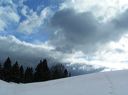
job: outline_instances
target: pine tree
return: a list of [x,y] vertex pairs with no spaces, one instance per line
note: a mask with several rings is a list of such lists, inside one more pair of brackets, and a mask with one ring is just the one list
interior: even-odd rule
[[3,76],[5,81],[9,81],[7,82],[11,81],[10,77],[11,79],[11,61],[9,57],[8,57],[4,63],[3,70],[4,76]]
[[11,61],[9,57],[8,57],[4,63],[4,70],[11,70]]
[[33,82],[33,68],[27,67],[26,71],[25,72],[25,78],[24,82],[26,83],[30,83]]
[[15,82],[19,83],[20,81],[20,70],[18,62],[16,60],[16,63],[12,66],[11,75],[11,79],[14,83]]
[[50,71],[47,64],[47,60],[45,59],[42,61],[41,59],[40,62],[37,66],[35,70],[35,81],[45,81],[50,79]]
[[0,62],[0,79],[2,79],[2,67]]
[[19,65],[17,61],[16,60],[15,64],[12,65],[12,63],[9,57],[5,60],[5,61],[2,67],[0,63],[0,79],[4,80],[8,82],[12,81],[13,82],[20,83],[18,82],[30,83],[34,81],[34,82],[45,81],[52,79],[56,79],[60,78],[69,77],[70,75],[70,74],[67,70],[64,65],[60,64],[58,64],[54,66],[49,70],[48,64],[46,59],[42,60],[44,61],[40,60],[40,61],[38,65],[37,65],[35,69],[35,73],[32,72],[34,72],[33,69],[34,68],[29,67],[28,66],[24,72],[24,69],[22,65],[19,68]]
[[52,79],[56,79],[68,77],[68,72],[64,65],[60,64],[57,64],[51,68],[52,78]]
[[22,65],[20,67],[20,82],[22,82],[23,84],[24,80],[24,69]]
[[35,81],[40,82],[38,81],[43,81],[43,63],[41,59],[40,62],[35,69],[34,80]]
[[4,74],[3,67],[0,62],[0,79],[4,80]]
[[0,71],[2,69],[1,62],[0,64]]
[[48,67],[48,64],[46,59],[44,59],[43,62],[43,76],[44,74],[43,78],[44,76],[44,81],[51,79],[50,78],[50,71]]
[[67,69],[65,69],[64,72],[64,77],[68,77],[69,75]]
[[43,70],[44,72],[49,71],[48,64],[46,59],[44,59],[42,63],[43,65]]

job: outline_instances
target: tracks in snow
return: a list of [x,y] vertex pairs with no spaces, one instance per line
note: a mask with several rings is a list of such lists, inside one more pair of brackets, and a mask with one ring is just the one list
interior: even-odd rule
[[114,89],[113,84],[110,78],[107,74],[108,73],[103,73],[104,75],[109,88],[109,90],[108,95],[115,95],[115,93]]

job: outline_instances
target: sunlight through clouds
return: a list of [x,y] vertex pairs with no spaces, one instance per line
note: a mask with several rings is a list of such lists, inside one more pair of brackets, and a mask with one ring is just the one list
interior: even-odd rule
[[[19,1],[15,0],[0,0],[0,46],[8,47],[7,42],[9,45],[14,44],[7,51],[3,48],[0,48],[0,52],[1,52],[7,56],[9,54],[14,57],[16,57],[18,52],[22,50],[20,57],[23,57],[30,53],[29,59],[33,58],[32,54],[36,54],[35,59],[43,57],[49,57],[56,60],[60,62],[64,62],[85,64],[89,63],[90,64],[95,64],[108,67],[117,68],[127,68],[128,60],[128,43],[127,45],[128,39],[128,21],[127,23],[128,15],[128,0],[56,0],[58,1],[50,0],[41,0],[37,1],[31,0],[23,0]],[[35,52],[34,49],[38,49]],[[12,52],[15,52],[14,56]],[[18,58],[21,59],[23,58]]]
[[91,64],[96,64],[111,68],[116,69],[123,69],[121,68],[126,69],[128,69],[128,43],[127,45],[128,40],[127,36],[122,37],[119,41],[120,42],[111,42],[107,45],[105,46],[103,50],[99,51],[95,56],[96,56],[95,60],[90,61]]
[[98,17],[99,20],[101,20],[105,21],[114,17],[119,13],[127,8],[128,4],[128,1],[126,0],[94,0],[96,1],[92,0],[68,0],[62,4],[61,9],[66,8],[74,8],[76,11],[81,12],[85,12],[90,11],[97,17]]

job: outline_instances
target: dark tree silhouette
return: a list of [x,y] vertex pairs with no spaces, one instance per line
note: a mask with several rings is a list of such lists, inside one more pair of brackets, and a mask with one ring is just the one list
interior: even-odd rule
[[22,65],[20,67],[20,82],[22,82],[23,84],[24,80],[24,69]]
[[0,79],[2,79],[2,67],[0,62]]
[[11,81],[19,83],[20,81],[20,70],[18,62],[16,60],[16,63],[12,66],[11,75]]
[[43,70],[44,72],[49,71],[48,64],[46,59],[44,59],[43,62]]
[[7,81],[11,81],[10,77],[11,79],[11,61],[9,57],[8,57],[4,63],[3,70],[4,76],[4,80]]
[[69,77],[69,74],[67,70],[64,66],[65,65],[59,64],[58,64],[54,66],[50,69],[49,70],[48,64],[46,59],[45,59],[42,61],[41,59],[38,65],[36,67],[34,72],[32,67],[26,67],[26,68],[25,72],[24,69],[22,65],[20,67],[17,61],[16,60],[15,64],[12,65],[12,63],[9,57],[8,57],[3,64],[2,66],[0,63],[0,79],[4,80],[8,82],[24,83],[38,82],[42,81],[46,81],[48,80],[62,78]]
[[35,75],[34,73],[35,79],[35,81],[39,81],[37,82],[42,81],[43,81],[43,63],[41,59],[40,62],[35,69]]
[[11,63],[12,65],[10,58],[8,57],[4,63],[4,68],[3,66],[4,70],[11,70]]
[[66,68],[64,71],[64,77],[69,77],[69,74]]
[[27,83],[33,82],[33,68],[27,67],[27,68],[25,72],[25,78],[24,82]]
[[47,61],[45,58],[43,61],[43,76],[44,74],[43,78],[44,76],[44,81],[51,79],[50,78],[50,72]]
[[60,64],[57,64],[51,68],[52,78],[52,79],[56,79],[68,77],[68,75],[69,75],[67,70],[64,65]]
[[40,62],[37,66],[35,70],[35,81],[45,81],[50,79],[50,71],[47,64],[47,60],[45,59],[42,61],[41,59]]
[[1,62],[0,64],[0,69],[2,69]]

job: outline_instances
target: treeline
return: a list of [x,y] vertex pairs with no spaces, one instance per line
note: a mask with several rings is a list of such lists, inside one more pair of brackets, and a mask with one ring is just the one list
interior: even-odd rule
[[62,78],[69,77],[70,75],[68,71],[67,70],[64,65],[60,64],[56,64],[54,67],[53,65],[50,69],[48,66],[47,60],[45,59],[42,61],[41,59],[39,63],[35,68],[31,67],[27,67],[25,68],[21,65],[19,65],[17,61],[13,64],[12,63],[9,57],[8,57],[3,64],[0,64],[0,79],[8,82],[24,83],[38,82],[45,81],[49,80]]

